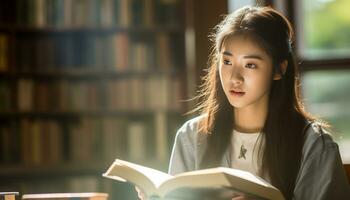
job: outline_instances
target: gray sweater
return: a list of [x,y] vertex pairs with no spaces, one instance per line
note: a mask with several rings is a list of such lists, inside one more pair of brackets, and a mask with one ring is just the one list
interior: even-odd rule
[[[343,167],[339,152],[338,146],[329,134],[323,134],[324,144],[322,140],[321,132],[316,124],[312,124],[311,128],[308,129],[306,133],[306,140],[302,152],[302,160],[300,169],[296,181],[296,185],[294,191],[294,199],[301,200],[322,200],[320,199],[339,200],[350,200],[350,187],[346,177],[345,171]],[[205,134],[198,133],[198,123],[201,117],[196,117],[186,122],[178,131],[176,135],[169,166],[169,174],[173,175],[187,171],[198,170],[200,159],[206,150]],[[227,150],[223,157],[221,164],[222,167],[230,167],[230,152]]]

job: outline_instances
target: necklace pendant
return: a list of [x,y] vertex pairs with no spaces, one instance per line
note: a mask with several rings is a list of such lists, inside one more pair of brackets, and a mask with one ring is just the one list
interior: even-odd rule
[[240,148],[240,153],[238,159],[242,159],[242,158],[246,159],[245,153],[246,155],[247,150],[244,146],[243,143]]

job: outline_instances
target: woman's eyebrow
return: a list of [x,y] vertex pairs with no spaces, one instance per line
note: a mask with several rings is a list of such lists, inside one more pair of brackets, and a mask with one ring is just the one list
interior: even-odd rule
[[233,54],[231,52],[225,51],[221,54],[229,56],[233,56]]
[[[250,54],[252,55],[247,55],[243,56],[243,58],[248,59],[253,59],[264,60],[263,57],[257,54]],[[228,51],[225,51],[221,54],[228,56],[233,56],[233,55],[232,53]]]
[[255,54],[251,54],[253,55],[247,55],[242,58],[249,59],[254,59],[263,60],[263,57],[259,55]]

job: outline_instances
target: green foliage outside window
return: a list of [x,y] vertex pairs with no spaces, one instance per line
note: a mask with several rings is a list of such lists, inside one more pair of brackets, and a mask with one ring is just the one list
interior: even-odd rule
[[304,38],[304,43],[305,47],[303,56],[309,58],[333,58],[350,56],[350,0],[302,0],[303,14],[303,27],[302,27]]

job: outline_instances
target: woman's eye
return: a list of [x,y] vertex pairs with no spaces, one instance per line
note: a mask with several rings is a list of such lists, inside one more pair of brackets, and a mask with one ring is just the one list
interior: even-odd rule
[[223,63],[226,65],[231,65],[231,62],[227,60],[223,60]]
[[257,66],[255,64],[249,63],[247,65],[246,63],[246,68],[253,69],[255,69]]

